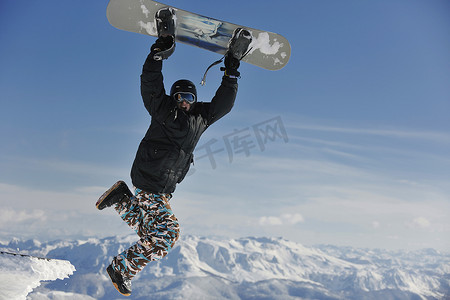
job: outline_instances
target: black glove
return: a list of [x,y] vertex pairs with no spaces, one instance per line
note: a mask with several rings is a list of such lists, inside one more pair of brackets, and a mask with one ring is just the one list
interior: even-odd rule
[[173,37],[171,36],[164,36],[166,37],[160,36],[151,47],[151,52],[155,53],[163,51],[171,48],[174,42]]
[[175,41],[173,36],[160,36],[151,47],[151,56],[156,60],[161,60],[166,59],[173,54],[173,53],[175,49]]
[[237,71],[240,65],[240,61],[236,58],[229,52],[228,52],[225,57],[224,63],[225,67],[225,75],[230,76],[240,77],[240,72]]

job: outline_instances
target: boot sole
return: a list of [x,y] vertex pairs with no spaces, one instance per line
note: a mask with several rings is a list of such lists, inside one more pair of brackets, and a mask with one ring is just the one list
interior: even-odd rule
[[132,294],[130,293],[122,293],[119,289],[117,284],[113,282],[112,281],[113,285],[119,293],[125,296],[129,296]]
[[96,208],[99,210],[105,209],[103,208],[99,208],[99,207],[102,203],[112,191],[116,189],[121,183],[125,183],[122,181],[118,181],[100,197],[96,203]]
[[112,276],[107,268],[107,273],[109,276],[113,285],[117,291],[121,294],[125,296],[130,296],[131,294],[132,293],[127,293],[121,292],[118,286],[118,284],[113,281]]

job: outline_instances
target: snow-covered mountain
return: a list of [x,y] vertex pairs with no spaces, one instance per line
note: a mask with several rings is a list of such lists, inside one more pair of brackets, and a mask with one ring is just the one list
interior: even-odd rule
[[[133,281],[133,294],[128,299],[309,299],[450,299],[450,255],[428,249],[419,251],[394,251],[359,249],[329,246],[307,247],[283,239],[271,238],[248,238],[232,239],[183,236],[177,245],[167,257],[146,267]],[[17,250],[35,255],[68,260],[74,265],[77,271],[68,279],[51,282],[38,288],[28,295],[28,299],[111,299],[121,298],[119,293],[113,288],[104,270],[114,256],[136,241],[136,237],[132,235],[125,237],[117,237],[79,241],[57,241],[46,243],[16,240],[0,245],[0,249]]]
[[70,274],[71,276],[76,269],[68,261],[55,259],[48,259],[26,256],[19,255],[9,252],[0,251],[0,300],[25,300],[28,293],[41,284],[41,281],[47,281],[67,278]]

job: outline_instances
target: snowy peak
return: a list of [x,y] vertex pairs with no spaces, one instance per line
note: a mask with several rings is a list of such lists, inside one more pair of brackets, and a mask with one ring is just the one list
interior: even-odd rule
[[157,277],[162,275],[161,270],[169,268],[187,276],[206,276],[213,275],[224,278],[234,282],[253,282],[270,279],[299,280],[308,280],[308,274],[319,271],[323,273],[334,273],[335,269],[358,268],[358,266],[328,255],[317,249],[309,248],[282,239],[252,238],[246,238],[229,240],[204,238],[189,236],[181,241],[176,255],[172,255],[158,264],[149,272]]
[[0,299],[17,300],[25,300],[28,293],[41,284],[41,281],[47,281],[67,278],[67,277],[75,272],[75,267],[67,261],[55,259],[49,259],[18,254],[11,252],[0,251]]
[[243,238],[235,240],[212,239],[189,236],[180,242],[179,246],[171,256],[150,267],[147,271],[149,276],[159,277],[171,274],[191,277],[214,276],[236,283],[251,282],[258,282],[266,280],[285,280],[315,284],[319,286],[323,286],[334,292],[354,290],[358,290],[366,292],[388,290],[398,290],[413,293],[419,295],[439,298],[444,296],[445,291],[439,292],[443,286],[448,286],[450,258],[435,251],[401,252],[362,250],[336,247],[332,248],[324,246],[317,248],[306,247],[283,239],[253,238]]
[[[420,298],[425,299],[445,299],[450,293],[450,256],[430,249],[418,251],[395,251],[360,249],[330,246],[309,247],[279,238],[248,238],[232,239],[183,236],[168,256],[160,261],[151,263],[133,280],[133,294],[131,299],[145,299],[150,293],[153,299],[222,299],[255,299],[255,297],[270,299],[383,299],[387,298],[402,299]],[[86,294],[96,299],[109,299],[118,295],[105,275],[105,269],[113,257],[137,241],[137,236],[132,235],[124,237],[117,237],[79,241],[58,241],[47,243],[14,240],[7,245],[0,245],[0,249],[14,246],[35,255],[69,260],[78,270],[71,278],[61,282],[50,283],[40,290],[40,294],[55,291]]]

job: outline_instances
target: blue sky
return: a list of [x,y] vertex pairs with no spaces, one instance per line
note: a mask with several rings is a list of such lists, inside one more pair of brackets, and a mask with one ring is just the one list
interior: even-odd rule
[[[450,251],[450,43],[450,2],[445,0],[315,1],[278,1],[275,8],[273,1],[246,2],[230,0],[224,5],[172,0],[165,3],[220,19],[282,34],[292,43],[291,60],[283,70],[272,72],[242,63],[238,99],[231,113],[207,131],[200,142],[194,169],[175,192],[172,205],[185,234],[240,236],[280,236],[305,244],[330,244],[384,248],[418,248],[429,247]],[[137,147],[149,124],[149,117],[140,100],[139,77],[142,65],[154,38],[115,29],[106,20],[106,1],[45,1],[23,3],[8,0],[0,2],[0,206],[0,239],[6,240],[12,237],[51,239],[126,234],[131,232],[112,210],[99,212],[93,206],[99,195],[119,178],[130,183],[129,172]],[[199,82],[207,65],[219,58],[216,54],[179,44],[174,55],[163,64],[166,87],[181,77]],[[217,68],[210,71],[206,87],[198,87],[200,100],[209,101],[220,82],[221,73]],[[233,137],[244,139],[252,148],[226,148]],[[262,148],[255,127],[268,134]],[[208,145],[217,153],[208,157],[205,150]]]

